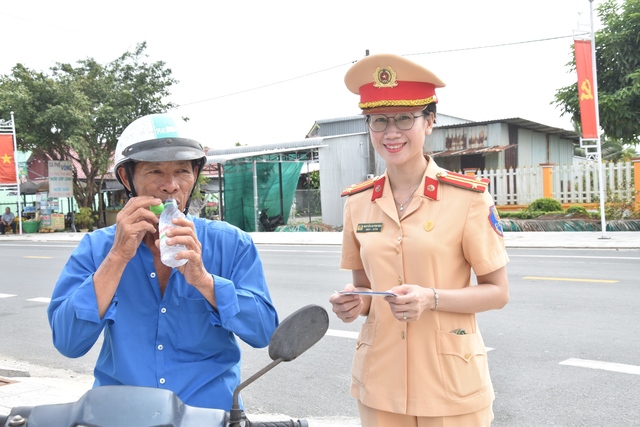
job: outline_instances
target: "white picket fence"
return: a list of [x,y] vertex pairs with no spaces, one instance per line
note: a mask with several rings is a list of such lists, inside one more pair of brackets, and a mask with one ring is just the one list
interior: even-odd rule
[[[476,172],[476,176],[490,180],[489,190],[493,194],[496,205],[527,205],[539,198],[543,197],[543,182],[542,167],[523,167],[515,169],[485,170]],[[588,162],[569,165],[552,165],[553,198],[562,203],[595,203],[599,201],[599,175],[598,164],[594,162]],[[631,162],[603,163],[605,198],[617,196],[621,198],[633,197],[633,166]]]

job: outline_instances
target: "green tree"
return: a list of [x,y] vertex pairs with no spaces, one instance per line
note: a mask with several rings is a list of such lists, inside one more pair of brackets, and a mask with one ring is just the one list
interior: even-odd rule
[[[14,66],[10,75],[0,76],[0,115],[4,116],[14,110],[18,148],[23,151],[32,151],[34,155],[44,156],[54,160],[72,160],[79,169],[74,169],[74,195],[79,206],[91,207],[111,166],[118,136],[130,122],[143,115],[164,112],[176,106],[162,101],[170,95],[169,88],[178,81],[172,77],[172,73],[161,60],[151,64],[145,62],[146,42],[103,66],[90,57],[75,64],[58,63],[50,69],[50,75],[29,69],[20,63]],[[77,179],[79,170],[86,177],[86,181]]]
[[[600,126],[609,138],[636,146],[640,141],[640,69],[640,0],[607,0],[596,8],[603,27],[595,33],[597,82]],[[569,114],[576,128],[580,128],[580,116],[577,83],[557,90],[553,103],[561,109],[562,115]],[[575,56],[568,65],[573,72],[576,68]]]

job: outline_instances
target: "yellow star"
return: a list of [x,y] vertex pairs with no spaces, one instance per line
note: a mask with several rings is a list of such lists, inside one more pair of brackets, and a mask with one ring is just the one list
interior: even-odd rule
[[7,155],[5,152],[5,155],[2,157],[0,157],[3,161],[3,163],[11,163],[11,161],[12,157]]

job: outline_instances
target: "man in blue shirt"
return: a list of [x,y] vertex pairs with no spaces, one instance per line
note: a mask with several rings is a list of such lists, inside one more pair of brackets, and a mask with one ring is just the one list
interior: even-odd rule
[[6,227],[10,227],[15,235],[16,230],[15,215],[11,211],[10,207],[6,207],[5,211],[2,215],[0,222],[0,234],[5,234]]
[[167,232],[168,245],[181,244],[187,248],[176,255],[176,259],[187,259],[187,263],[175,269],[161,263],[158,241],[158,216],[149,209],[169,198],[176,199],[181,210],[187,212],[191,195],[206,159],[202,145],[180,133],[179,122],[165,114],[140,117],[125,129],[116,147],[115,168],[117,177],[131,196],[117,217],[115,225],[88,233],[75,249],[63,270],[54,289],[48,312],[55,347],[67,357],[80,357],[89,351],[104,330],[103,344],[94,372],[95,386],[123,384],[171,389],[188,405],[230,410],[233,392],[239,382],[241,353],[236,337],[255,347],[266,347],[278,323],[278,317],[268,290],[258,252],[249,235],[227,223],[190,217],[172,220],[177,227]]

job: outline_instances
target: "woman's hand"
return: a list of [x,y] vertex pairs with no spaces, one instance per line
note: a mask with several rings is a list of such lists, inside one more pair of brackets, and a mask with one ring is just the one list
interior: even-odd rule
[[404,284],[390,289],[397,296],[387,296],[383,298],[389,303],[389,305],[392,313],[396,319],[407,322],[418,320],[424,310],[434,306],[433,295],[431,288],[426,288],[418,285]]
[[[333,307],[333,311],[339,319],[346,323],[352,323],[362,312],[364,305],[363,297],[359,295],[345,295],[337,292],[332,294],[329,300]],[[343,290],[347,292],[357,290],[352,284],[347,284]]]

